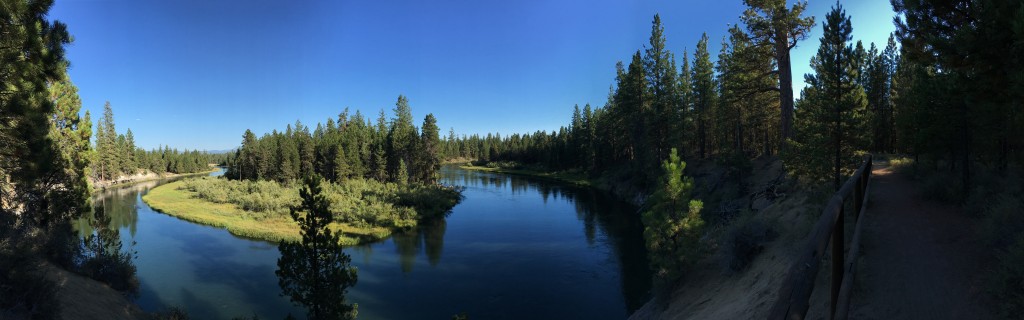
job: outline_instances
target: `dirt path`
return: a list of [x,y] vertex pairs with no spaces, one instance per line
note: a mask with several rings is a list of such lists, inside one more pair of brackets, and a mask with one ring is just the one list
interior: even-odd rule
[[874,166],[866,224],[863,236],[861,259],[858,263],[857,285],[852,297],[850,319],[994,319],[990,309],[991,303],[984,292],[983,277],[990,258],[981,247],[974,230],[975,221],[969,218],[956,206],[940,204],[923,199],[916,185],[901,174],[893,174],[886,166]]

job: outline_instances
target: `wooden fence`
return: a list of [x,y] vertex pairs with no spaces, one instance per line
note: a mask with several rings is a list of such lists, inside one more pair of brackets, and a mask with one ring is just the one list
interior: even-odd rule
[[[831,239],[832,244],[831,253],[832,266],[830,275],[831,281],[829,318],[834,319],[846,319],[855,271],[856,258],[859,253],[863,216],[867,201],[868,188],[871,175],[872,156],[868,155],[852,177],[832,196],[819,219],[809,235],[806,243],[796,261],[790,269],[780,289],[778,299],[770,311],[769,318],[774,320],[791,319],[804,319],[809,307],[809,300],[822,258]],[[849,251],[844,259],[845,242],[844,223],[845,204],[847,200],[853,200],[855,225]]]

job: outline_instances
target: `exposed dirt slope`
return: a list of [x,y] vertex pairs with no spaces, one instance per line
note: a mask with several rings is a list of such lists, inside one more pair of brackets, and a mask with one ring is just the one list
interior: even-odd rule
[[54,281],[59,286],[58,295],[60,301],[62,318],[66,320],[83,319],[111,320],[128,319],[143,319],[148,316],[136,305],[130,301],[120,293],[97,281],[67,271],[47,263],[43,267],[48,277]]
[[[717,250],[715,254],[698,263],[684,279],[684,283],[673,291],[668,301],[651,301],[632,315],[630,319],[764,319],[776,297],[783,277],[788,270],[796,252],[817,216],[820,207],[805,194],[789,192],[783,198],[772,201],[758,199],[751,205],[749,199],[736,199],[744,209],[749,206],[759,210],[755,213],[769,223],[780,237],[766,244],[762,253],[755,257],[747,268],[737,273],[727,269],[728,250]],[[753,193],[777,179],[782,172],[781,163],[776,160],[755,162],[753,176],[746,181],[750,187],[749,193]],[[713,247],[726,245],[717,242]],[[783,194],[789,190],[779,190]]]

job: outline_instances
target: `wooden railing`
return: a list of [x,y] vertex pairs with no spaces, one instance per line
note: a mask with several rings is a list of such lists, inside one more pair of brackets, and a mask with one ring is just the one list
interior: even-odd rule
[[[857,170],[831,198],[808,237],[805,246],[789,271],[780,289],[778,298],[769,315],[769,319],[777,320],[788,319],[804,319],[809,308],[809,301],[822,257],[830,240],[832,244],[831,253],[832,262],[829,319],[846,319],[849,307],[850,294],[852,290],[856,259],[859,252],[863,215],[866,206],[869,182],[871,177],[872,156],[868,155]],[[844,219],[845,204],[848,199],[853,201],[855,225],[848,256],[844,259],[845,236],[844,231]]]

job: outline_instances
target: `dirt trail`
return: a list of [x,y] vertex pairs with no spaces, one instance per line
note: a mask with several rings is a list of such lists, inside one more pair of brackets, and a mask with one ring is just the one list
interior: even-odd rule
[[876,164],[873,171],[868,210],[863,232],[861,259],[858,263],[857,283],[852,296],[850,318],[855,319],[993,319],[988,298],[984,291],[983,277],[986,272],[985,267],[992,259],[983,250],[974,230],[975,222],[954,205],[945,205],[923,199],[916,185],[901,174],[893,174],[888,167]]

